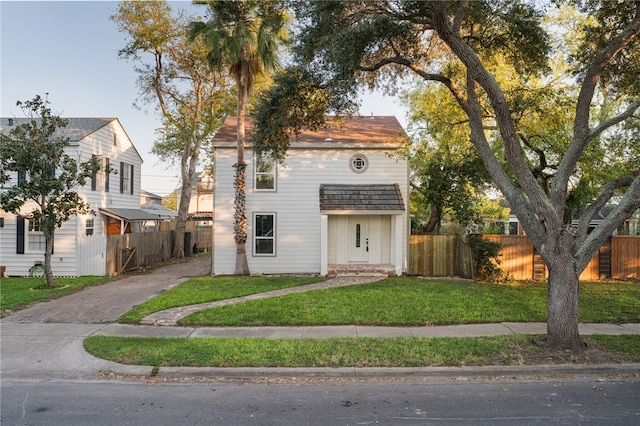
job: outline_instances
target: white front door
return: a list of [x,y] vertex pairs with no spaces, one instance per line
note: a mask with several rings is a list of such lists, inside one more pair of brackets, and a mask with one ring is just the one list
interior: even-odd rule
[[349,257],[348,261],[354,263],[369,263],[370,225],[370,219],[366,216],[352,216],[349,221]]

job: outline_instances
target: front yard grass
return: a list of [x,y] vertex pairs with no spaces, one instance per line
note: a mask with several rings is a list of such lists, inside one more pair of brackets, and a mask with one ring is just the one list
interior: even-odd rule
[[160,367],[166,366],[199,367],[414,367],[440,366],[517,365],[594,362],[640,362],[640,336],[592,336],[586,339],[590,346],[599,346],[578,356],[566,353],[546,353],[543,348],[541,336],[508,335],[502,336],[471,338],[342,338],[314,339],[212,338],[148,338],[93,336],[85,339],[85,349],[94,355],[119,363]]
[[46,301],[56,299],[63,296],[80,290],[86,287],[90,286],[103,284],[111,280],[111,278],[102,276],[86,276],[74,278],[55,278],[55,287],[51,289],[45,287],[46,285],[44,278],[0,278],[0,315],[3,315],[10,311],[21,309],[33,303]]
[[136,323],[151,313],[175,307],[191,305],[233,298],[284,288],[300,286],[325,281],[324,277],[298,276],[246,277],[214,277],[206,276],[191,279],[139,305],[121,317],[117,322],[124,323]]
[[[506,322],[545,322],[547,315],[547,292],[545,283],[521,283],[505,285],[399,277],[370,284],[322,290],[267,299],[256,300],[197,312],[179,321],[182,326],[297,326],[332,325],[414,326]],[[600,323],[640,322],[640,284],[620,282],[585,282],[581,284],[580,307],[581,321]]]

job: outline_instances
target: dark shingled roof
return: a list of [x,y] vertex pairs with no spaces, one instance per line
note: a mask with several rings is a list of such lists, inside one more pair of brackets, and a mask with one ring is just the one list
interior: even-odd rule
[[[62,128],[56,136],[69,138],[69,142],[77,142],[79,141],[115,120],[116,118],[77,117],[76,117],[63,117],[68,121],[68,125],[63,130]],[[13,125],[9,127],[9,117],[2,117],[0,123],[3,132],[9,132],[12,126],[20,125],[34,120],[40,124],[41,118],[36,118],[34,119],[21,117],[11,118]]]
[[320,210],[405,210],[401,192],[398,184],[381,184],[359,185],[331,184],[324,184],[320,186]]

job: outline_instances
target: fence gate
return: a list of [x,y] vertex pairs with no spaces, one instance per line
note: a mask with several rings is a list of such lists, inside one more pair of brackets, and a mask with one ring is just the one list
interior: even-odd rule
[[78,276],[84,276],[89,275],[102,276],[106,275],[107,256],[107,237],[100,235],[83,235],[78,238],[77,263]]

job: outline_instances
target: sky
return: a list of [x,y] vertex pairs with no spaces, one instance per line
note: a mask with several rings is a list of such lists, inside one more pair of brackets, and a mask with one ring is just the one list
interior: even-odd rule
[[[115,13],[118,3],[114,1],[8,1],[0,0],[0,96],[2,117],[25,117],[15,102],[33,99],[36,95],[47,96],[52,112],[63,117],[117,117],[143,159],[141,188],[164,197],[179,186],[179,167],[161,161],[150,152],[156,135],[155,131],[161,124],[152,104],[141,110],[133,106],[139,94],[133,64],[118,58],[117,51],[125,46],[125,36],[119,32],[109,17]],[[396,99],[369,92],[361,98],[361,115],[395,115],[406,129],[405,111]],[[194,6],[188,1],[171,2],[172,8],[188,8],[204,17],[204,7]]]

